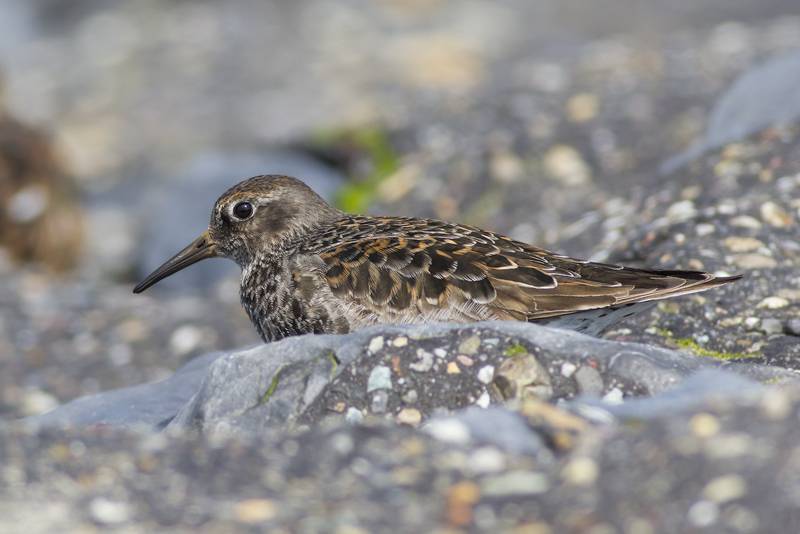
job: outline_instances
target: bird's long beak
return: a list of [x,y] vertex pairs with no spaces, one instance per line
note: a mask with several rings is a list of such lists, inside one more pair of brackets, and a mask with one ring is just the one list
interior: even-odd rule
[[204,259],[215,257],[217,256],[215,243],[213,243],[209,237],[208,230],[194,242],[177,254],[148,276],[133,289],[133,293],[140,293],[157,282],[179,271],[188,266]]

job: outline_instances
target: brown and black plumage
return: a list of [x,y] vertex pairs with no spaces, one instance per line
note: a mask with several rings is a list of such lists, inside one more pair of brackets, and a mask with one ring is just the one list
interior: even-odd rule
[[208,230],[201,237],[151,274],[134,289],[136,293],[197,261],[214,256],[231,258],[242,267],[241,302],[265,342],[306,333],[344,333],[377,323],[469,322],[491,320],[508,320],[538,322],[598,335],[621,319],[664,298],[701,291],[737,280],[740,276],[720,277],[697,271],[642,270],[572,259],[475,227],[428,219],[349,215],[333,208],[302,182],[291,177],[270,175],[251,178],[233,187],[216,201]]

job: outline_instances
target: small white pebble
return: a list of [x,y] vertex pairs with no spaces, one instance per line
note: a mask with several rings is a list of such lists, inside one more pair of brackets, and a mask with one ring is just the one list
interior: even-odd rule
[[103,524],[117,524],[125,522],[129,520],[131,515],[131,508],[129,503],[123,502],[112,501],[104,497],[95,497],[89,504],[89,510],[92,517],[96,522]]
[[711,234],[715,232],[716,228],[714,225],[706,223],[703,223],[695,225],[695,232],[699,237],[703,237]]
[[489,446],[485,446],[477,449],[472,452],[469,457],[468,464],[472,471],[478,473],[489,473],[502,471],[506,465],[505,456],[495,447]]
[[584,456],[579,456],[567,462],[561,473],[562,478],[569,484],[583,486],[588,486],[594,484],[600,474],[600,469],[596,461],[591,458]]
[[758,230],[762,228],[761,222],[753,217],[745,215],[741,215],[730,219],[729,224],[734,227],[747,228],[747,229]]
[[577,369],[576,365],[570,362],[564,362],[561,367],[560,371],[562,376],[568,378],[572,376]]
[[602,400],[609,404],[623,404],[623,391],[619,388],[615,387],[608,391],[602,398]]
[[383,336],[376,336],[370,340],[368,347],[368,352],[371,354],[375,354],[383,348],[384,344],[384,340]]
[[490,405],[491,399],[488,393],[488,392],[484,391],[478,398],[474,404],[482,408],[486,408]]
[[745,319],[744,320],[744,325],[748,328],[753,328],[760,322],[760,318],[754,317],[749,317]]
[[477,379],[484,384],[488,384],[492,382],[494,375],[495,369],[493,365],[486,365],[479,370],[477,374]]
[[436,439],[443,442],[455,444],[467,444],[471,438],[471,434],[469,428],[465,423],[453,418],[437,419],[431,421],[424,427],[424,431]]
[[720,513],[718,505],[711,501],[707,500],[700,500],[693,504],[689,509],[687,513],[687,518],[690,524],[696,527],[707,527],[716,523],[719,517]]
[[384,366],[377,366],[372,369],[368,378],[367,393],[380,389],[392,389],[391,372],[391,368]]
[[353,407],[349,407],[346,412],[345,419],[348,423],[356,425],[362,423],[364,419],[364,414],[357,408]]
[[712,479],[707,483],[702,492],[703,497],[718,504],[722,504],[731,501],[739,499],[748,493],[748,485],[746,480],[738,474],[731,474],[716,477]]
[[789,305],[789,301],[787,299],[775,296],[771,296],[764,299],[756,306],[757,308],[778,309],[783,308]]
[[202,332],[199,327],[192,325],[185,325],[176,329],[172,334],[169,341],[170,350],[175,354],[179,356],[186,354],[196,348],[200,343],[202,339]]
[[407,345],[408,343],[408,338],[404,336],[401,336],[394,339],[392,344],[396,347],[402,347]]
[[434,355],[435,355],[439,358],[445,358],[448,354],[446,349],[440,347],[433,350]]

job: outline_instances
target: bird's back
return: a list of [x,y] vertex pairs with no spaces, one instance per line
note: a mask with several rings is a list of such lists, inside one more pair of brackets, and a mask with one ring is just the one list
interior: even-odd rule
[[571,259],[479,228],[427,219],[388,217],[347,216],[306,236],[296,250],[309,271],[326,282],[315,287],[325,296],[315,301],[327,307],[327,314],[345,316],[350,330],[375,323],[466,322],[489,320],[510,320],[552,323],[597,335],[623,317],[645,307],[643,303],[678,295],[700,291],[735,280],[740,277],[716,277],[711,274],[693,271],[644,270]]

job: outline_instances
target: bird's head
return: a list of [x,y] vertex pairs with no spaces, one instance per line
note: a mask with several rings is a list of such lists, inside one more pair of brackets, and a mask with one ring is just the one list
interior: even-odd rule
[[282,251],[286,245],[316,226],[340,217],[341,213],[328,204],[303,182],[289,176],[265,175],[251,178],[236,185],[221,195],[214,205],[208,229],[199,238],[152,273],[133,289],[135,293],[140,293],[152,285],[192,264],[207,258],[216,257],[230,258],[243,268],[260,257],[267,258]]

